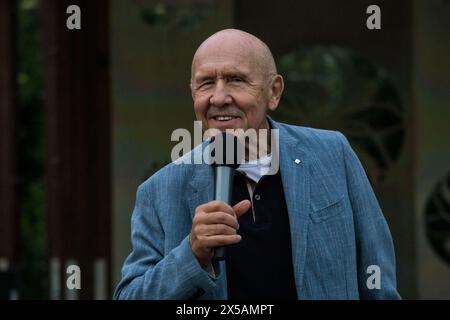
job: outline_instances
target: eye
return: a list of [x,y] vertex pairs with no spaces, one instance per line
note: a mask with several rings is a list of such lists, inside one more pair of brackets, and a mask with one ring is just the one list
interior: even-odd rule
[[198,87],[199,88],[205,88],[210,86],[213,85],[213,81],[207,80],[209,81],[205,81],[201,83]]
[[231,76],[231,81],[234,82],[241,82],[244,80],[240,77],[236,76],[232,77]]

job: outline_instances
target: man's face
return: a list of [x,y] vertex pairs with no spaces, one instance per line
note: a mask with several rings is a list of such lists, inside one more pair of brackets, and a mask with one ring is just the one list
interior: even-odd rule
[[192,72],[191,87],[195,113],[198,121],[202,121],[204,130],[214,128],[224,131],[226,129],[236,129],[240,128],[246,130],[250,128],[257,129],[268,128],[266,114],[269,109],[273,109],[270,103],[271,90],[270,85],[272,75],[268,75],[262,67],[258,64],[257,57],[254,52],[243,47],[241,43],[236,43],[225,40],[220,46],[220,41],[213,41],[200,49],[197,53],[193,63]]

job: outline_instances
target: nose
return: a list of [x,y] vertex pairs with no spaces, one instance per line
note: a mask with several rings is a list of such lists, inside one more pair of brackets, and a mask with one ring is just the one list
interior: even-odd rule
[[229,105],[232,103],[232,99],[230,94],[229,93],[223,80],[219,80],[216,84],[213,92],[210,98],[210,104],[217,107],[221,107],[224,106]]

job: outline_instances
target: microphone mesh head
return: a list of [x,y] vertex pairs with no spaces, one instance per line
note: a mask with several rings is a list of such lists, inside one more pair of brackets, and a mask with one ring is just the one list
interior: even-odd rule
[[211,138],[210,145],[212,149],[210,154],[212,159],[211,160],[211,166],[226,166],[236,168],[243,162],[245,151],[237,136],[226,132],[221,133]]

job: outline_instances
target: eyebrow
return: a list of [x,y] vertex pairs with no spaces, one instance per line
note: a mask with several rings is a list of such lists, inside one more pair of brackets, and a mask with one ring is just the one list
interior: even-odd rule
[[[239,77],[243,79],[248,79],[248,75],[243,72],[234,70],[232,71],[226,71],[222,73],[223,77],[227,78],[231,77],[235,77],[235,76]],[[215,75],[207,74],[202,74],[197,77],[194,76],[194,79],[196,83],[201,83],[201,82],[215,78]]]

